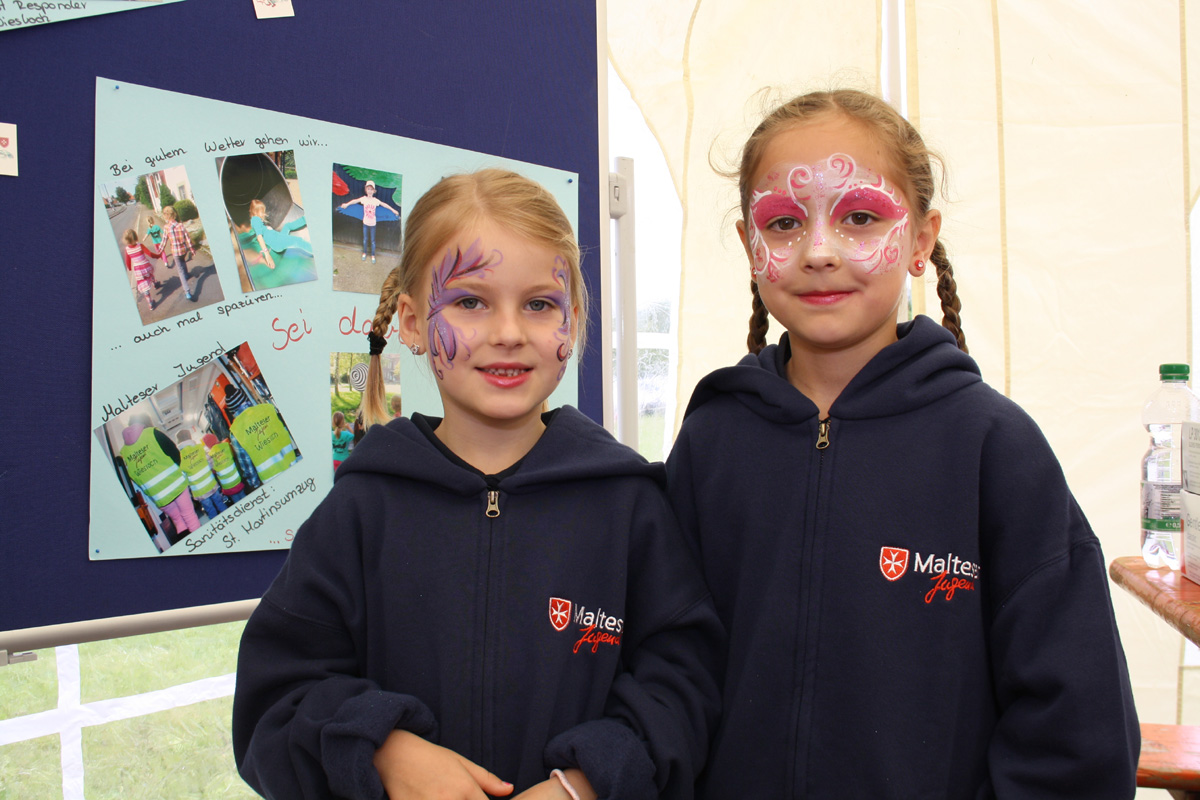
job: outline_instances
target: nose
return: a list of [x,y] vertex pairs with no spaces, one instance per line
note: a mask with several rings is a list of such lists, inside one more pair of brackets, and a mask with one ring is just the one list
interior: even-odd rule
[[524,344],[528,339],[524,323],[525,321],[519,309],[501,307],[494,311],[489,338],[491,344],[504,347],[514,347]]
[[801,266],[806,269],[815,269],[834,268],[840,265],[840,257],[839,250],[836,244],[838,235],[828,220],[818,219],[812,228],[811,235],[806,237],[807,242],[801,246]]

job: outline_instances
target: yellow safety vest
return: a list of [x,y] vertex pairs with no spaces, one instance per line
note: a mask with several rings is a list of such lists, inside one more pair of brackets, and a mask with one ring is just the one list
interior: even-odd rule
[[194,444],[180,448],[181,460],[181,466],[196,497],[205,497],[217,488],[217,483],[207,459],[205,449],[202,444]]
[[218,479],[223,489],[232,490],[242,483],[242,478],[238,470],[231,444],[223,441],[213,446],[211,453],[214,467]]
[[232,423],[231,430],[254,464],[260,478],[264,482],[287,469],[296,459],[295,448],[289,433],[282,423],[274,406],[268,402],[246,408]]
[[140,485],[158,507],[162,508],[174,501],[187,487],[187,479],[182,470],[165,453],[155,438],[155,429],[147,426],[133,444],[122,446],[120,453],[131,478]]

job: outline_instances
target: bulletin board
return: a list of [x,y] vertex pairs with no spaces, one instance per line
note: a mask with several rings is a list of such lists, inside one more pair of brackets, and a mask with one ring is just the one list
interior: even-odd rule
[[[327,454],[313,448],[238,508],[239,522],[175,545],[159,533],[156,555],[185,553],[190,557],[139,557],[140,549],[107,537],[107,509],[96,500],[97,463],[120,452],[122,429],[106,433],[97,425],[176,385],[158,377],[94,392],[135,357],[160,362],[178,350],[178,397],[186,397],[185,380],[204,380],[232,396],[239,386],[265,407],[269,397],[288,427],[329,424],[287,403],[290,368],[277,354],[307,336],[331,341],[354,330],[350,351],[361,350],[361,321],[374,305],[365,290],[334,274],[334,249],[355,249],[362,225],[351,201],[367,189],[401,214],[439,174],[493,165],[513,167],[550,187],[577,226],[595,322],[600,318],[596,10],[591,3],[478,0],[452,4],[357,0],[323,3],[295,0],[294,16],[257,20],[254,0],[95,0],[90,16],[0,28],[0,126],[16,125],[16,177],[0,175],[0,340],[7,348],[0,406],[7,446],[0,449],[0,632],[258,598],[276,573],[287,551],[252,542],[256,523],[280,535],[267,518],[311,509],[319,483],[308,477]],[[120,272],[125,213],[140,236],[149,222],[134,198],[144,175],[155,175],[148,189],[197,197],[204,258],[191,261],[191,279],[177,286],[138,284],[142,294],[114,292],[95,274],[109,254]],[[239,182],[248,173],[267,175],[283,189],[259,182],[250,194],[267,199],[273,226],[297,225],[290,262],[271,266],[255,248],[247,199],[238,200]],[[570,381],[572,399],[590,417],[601,418],[600,358],[591,351]],[[398,222],[380,209],[380,255],[396,247]],[[128,334],[105,321],[112,310],[138,315]],[[199,347],[186,325],[205,325],[212,346]],[[220,326],[236,316],[249,338]]]

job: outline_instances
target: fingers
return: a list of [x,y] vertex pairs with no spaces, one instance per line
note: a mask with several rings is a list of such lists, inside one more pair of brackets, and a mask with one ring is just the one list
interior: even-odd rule
[[508,796],[513,790],[513,785],[501,779],[484,768],[465,758],[459,756],[464,769],[485,793],[494,796]]

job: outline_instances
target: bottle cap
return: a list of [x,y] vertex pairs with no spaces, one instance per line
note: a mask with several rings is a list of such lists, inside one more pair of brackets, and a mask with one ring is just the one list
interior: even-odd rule
[[1172,363],[1170,364],[1162,364],[1159,368],[1160,380],[1187,380],[1190,373],[1189,365],[1185,364]]

